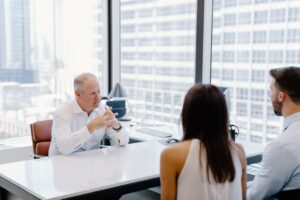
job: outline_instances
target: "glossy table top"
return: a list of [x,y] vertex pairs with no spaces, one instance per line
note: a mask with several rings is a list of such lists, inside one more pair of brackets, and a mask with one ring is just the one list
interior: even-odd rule
[[121,123],[124,128],[126,128],[130,138],[133,139],[140,141],[154,141],[152,140],[160,141],[164,141],[170,138],[165,138],[159,137],[141,132],[140,133],[139,129],[144,128],[148,128],[153,130],[154,131],[156,130],[166,132],[172,134],[171,138],[181,139],[182,137],[182,135],[178,129],[180,129],[176,126],[172,126],[169,124],[159,123],[161,124],[153,123],[138,123],[134,121],[123,122],[123,120]]
[[41,199],[60,199],[75,196],[113,187],[141,181],[152,178],[159,177],[159,163],[161,151],[167,147],[158,142],[150,141],[148,142],[135,143],[122,147],[115,147],[77,153],[65,156],[57,156],[0,165],[0,176],[28,192]]

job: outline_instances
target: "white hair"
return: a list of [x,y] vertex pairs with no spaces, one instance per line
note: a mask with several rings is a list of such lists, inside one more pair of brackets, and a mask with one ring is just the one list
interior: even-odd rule
[[83,73],[81,74],[76,77],[75,76],[74,83],[74,89],[75,93],[77,91],[82,91],[82,90],[84,87],[84,83],[88,80],[92,78],[96,79],[97,80],[96,76],[94,74],[90,73]]

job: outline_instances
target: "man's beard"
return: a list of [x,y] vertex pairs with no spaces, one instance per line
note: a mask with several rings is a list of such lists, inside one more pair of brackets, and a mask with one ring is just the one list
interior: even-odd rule
[[273,108],[275,115],[280,116],[282,116],[282,103],[281,103],[277,101],[272,101]]

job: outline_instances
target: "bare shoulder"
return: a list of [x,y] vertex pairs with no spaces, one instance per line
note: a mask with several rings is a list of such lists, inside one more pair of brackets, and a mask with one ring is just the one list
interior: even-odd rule
[[162,159],[169,162],[175,163],[179,162],[180,163],[184,160],[185,162],[185,159],[188,153],[191,142],[192,141],[184,141],[179,143],[178,143],[171,146],[165,149],[161,154],[161,159]]
[[241,144],[233,142],[230,143],[233,148],[238,154],[242,154],[245,155],[245,152],[243,146]]
[[231,141],[231,145],[233,148],[237,153],[240,160],[242,164],[242,165],[246,165],[246,158],[244,149],[242,145],[238,143],[232,142]]
[[182,141],[184,142],[180,142],[169,147],[165,149],[162,153],[164,155],[170,155],[174,154],[175,155],[182,152],[183,151],[189,149],[191,142],[192,141]]

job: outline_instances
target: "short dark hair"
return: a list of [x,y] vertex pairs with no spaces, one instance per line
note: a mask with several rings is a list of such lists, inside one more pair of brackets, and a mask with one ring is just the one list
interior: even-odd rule
[[290,67],[285,67],[272,69],[270,70],[270,74],[275,80],[275,86],[280,90],[288,94],[288,95],[294,103],[299,104],[300,102],[300,67],[288,66]]
[[235,172],[231,154],[229,142],[228,117],[228,113],[225,98],[223,94],[218,87],[208,84],[203,84],[197,83],[188,91],[185,97],[182,112],[181,114],[183,130],[183,140],[187,140],[196,138],[199,139],[204,146],[205,152],[199,152],[206,154],[207,162],[207,174],[208,180],[211,180],[209,176],[209,171],[212,172],[213,179],[218,183],[224,183],[226,180],[233,181],[235,176]]

